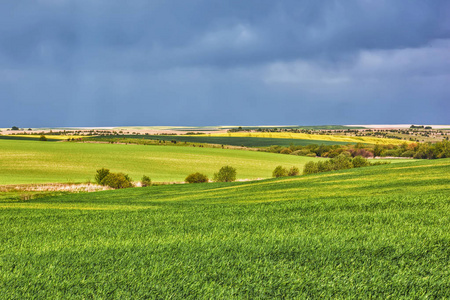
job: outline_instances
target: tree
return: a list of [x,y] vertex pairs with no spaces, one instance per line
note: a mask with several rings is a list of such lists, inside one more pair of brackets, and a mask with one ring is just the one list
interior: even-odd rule
[[299,175],[299,169],[297,167],[293,166],[288,172],[288,176],[295,176]]
[[349,169],[353,167],[353,165],[349,156],[347,155],[345,155],[348,154],[346,151],[346,154],[343,153],[340,154],[334,158],[331,159],[331,162],[333,166],[333,169],[336,170]]
[[16,126],[12,126],[11,130],[16,131],[20,129]]
[[231,182],[236,180],[236,169],[230,166],[223,166],[219,171],[219,172],[214,174],[214,181],[217,182]]
[[102,184],[102,180],[110,173],[110,170],[105,168],[101,168],[103,169],[98,169],[96,172],[98,173],[95,175],[95,179],[98,184]]
[[109,173],[107,176],[102,179],[101,184],[105,186],[108,186],[112,188],[117,189],[133,187],[132,181],[130,177],[126,174],[122,173]]
[[304,175],[317,173],[319,172],[318,168],[318,164],[314,163],[313,161],[309,161],[309,162],[305,164],[303,171],[303,173]]
[[207,176],[198,172],[189,175],[185,178],[185,182],[190,183],[204,183],[209,181],[207,180],[209,180]]
[[272,174],[272,176],[277,178],[279,177],[283,177],[288,176],[288,172],[285,168],[280,165],[281,166],[277,166],[274,170]]
[[47,141],[47,139],[45,135],[41,135],[39,139],[41,141]]
[[141,186],[144,187],[151,186],[151,179],[147,176],[144,175],[141,180]]
[[374,157],[381,156],[382,153],[384,149],[378,144],[376,144],[373,150],[373,153]]
[[369,161],[365,158],[361,156],[357,156],[352,159],[352,161],[353,167],[356,168],[368,166],[370,165]]

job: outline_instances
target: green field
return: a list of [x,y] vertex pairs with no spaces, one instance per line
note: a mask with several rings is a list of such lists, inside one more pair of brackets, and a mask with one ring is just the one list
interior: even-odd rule
[[121,135],[119,136],[100,136],[92,138],[98,140],[104,139],[119,138],[153,139],[154,140],[170,141],[174,140],[178,142],[200,143],[211,144],[226,145],[252,147],[268,147],[274,145],[285,146],[296,145],[300,145],[304,146],[312,144],[336,145],[336,144],[340,145],[353,144],[348,142],[341,142],[317,140],[288,139],[278,138],[241,137],[216,136],[200,135]]
[[174,181],[183,181],[188,174],[195,172],[201,172],[210,177],[224,165],[231,165],[237,169],[237,179],[245,179],[266,178],[270,177],[274,168],[278,165],[289,167],[295,165],[301,169],[307,161],[322,159],[251,151],[245,151],[211,148],[164,146],[155,146],[81,143],[24,141],[16,140],[0,140],[0,184],[63,182],[84,182],[94,179],[95,171],[101,167],[109,168],[113,172],[121,172],[128,173],[136,182],[144,175],[150,176],[153,181],[163,182]]
[[450,158],[380,166],[295,177],[252,182],[158,186],[84,194],[76,194],[25,201],[0,201],[0,295],[6,299],[41,298],[126,298],[219,299],[242,298],[248,299],[269,298],[393,298],[437,299],[447,298],[450,287]]

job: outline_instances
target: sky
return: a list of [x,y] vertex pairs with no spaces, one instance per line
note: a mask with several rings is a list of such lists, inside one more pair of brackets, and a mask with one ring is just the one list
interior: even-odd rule
[[131,126],[276,125],[375,124],[450,124],[450,1],[446,0],[225,0],[133,0],[123,1],[101,0],[0,0],[0,127]]

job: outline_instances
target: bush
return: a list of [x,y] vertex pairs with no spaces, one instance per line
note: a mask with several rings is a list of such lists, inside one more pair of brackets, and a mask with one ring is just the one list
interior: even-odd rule
[[41,135],[39,139],[41,141],[47,141],[47,139],[45,135]]
[[286,148],[280,151],[282,152],[279,153],[284,154],[291,154],[292,152],[292,150],[288,148]]
[[415,154],[416,153],[412,150],[408,150],[404,151],[401,155],[401,157],[413,157]]
[[297,167],[293,166],[288,172],[288,176],[295,176],[299,175],[299,169]]
[[14,131],[16,131],[20,129],[16,126],[12,126],[11,130]]
[[189,175],[185,178],[185,182],[190,183],[204,183],[209,181],[207,180],[209,180],[207,176],[203,174],[197,172]]
[[[312,153],[310,151],[309,149],[303,149],[301,150],[297,150],[291,153],[292,155],[305,156],[306,156]],[[313,153],[312,152],[313,156],[317,156],[315,155],[317,154]]]
[[98,169],[96,172],[98,173],[95,176],[95,180],[98,184],[102,184],[102,180],[110,173],[110,171],[109,169],[101,168],[103,169]]
[[141,180],[141,186],[144,187],[151,186],[151,179],[147,176],[144,175]]
[[330,161],[326,160],[328,161],[321,161],[317,162],[317,172],[325,172],[333,170],[333,166]]
[[102,185],[117,189],[133,187],[131,180],[131,178],[127,175],[123,173],[109,173],[101,182]]
[[312,161],[306,163],[303,170],[303,174],[305,175],[310,174],[317,173],[319,172],[318,168],[318,164],[317,164]]
[[223,166],[219,171],[219,172],[214,174],[214,181],[217,182],[231,182],[236,180],[236,169],[230,166]]
[[283,177],[288,176],[288,171],[284,168],[281,166],[277,166],[274,170],[272,174],[272,176],[277,178],[279,177]]
[[334,170],[340,170],[353,168],[353,165],[350,158],[348,153],[346,152],[345,154],[343,153],[340,154],[334,158],[331,159],[331,163],[333,167]]
[[369,166],[370,164],[367,159],[361,156],[357,156],[352,159],[352,161],[353,167],[356,168]]

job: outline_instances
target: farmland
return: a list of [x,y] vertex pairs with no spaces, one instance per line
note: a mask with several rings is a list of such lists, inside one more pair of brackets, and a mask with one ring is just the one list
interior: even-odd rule
[[25,141],[21,140],[0,140],[0,184],[64,182],[85,182],[93,179],[96,169],[104,167],[108,168],[115,172],[122,172],[127,173],[137,181],[144,175],[150,176],[153,181],[183,181],[186,176],[193,172],[201,172],[210,177],[224,165],[231,165],[237,169],[237,179],[253,179],[270,177],[273,170],[277,165],[294,166],[301,168],[308,161],[321,159],[259,152],[211,148],[164,146],[153,146],[109,144]]
[[266,147],[274,145],[284,146],[297,145],[301,145],[303,146],[313,144],[323,144],[327,145],[344,144],[348,144],[348,142],[341,142],[321,140],[288,138],[277,138],[257,137],[235,136],[220,136],[198,135],[122,135],[114,136],[108,135],[110,136],[102,136],[91,138],[97,140],[106,140],[115,138],[136,139],[150,139],[166,141],[171,141],[195,143],[226,145],[250,147]]
[[398,145],[404,143],[411,143],[411,141],[402,140],[385,138],[353,136],[334,135],[316,134],[301,133],[289,132],[234,132],[232,133],[216,133],[209,135],[216,137],[231,137],[274,138],[291,139],[310,140],[314,140],[316,144],[318,141],[322,141],[350,143],[356,143],[379,144],[387,144]]
[[0,254],[0,294],[7,298],[93,298],[222,298],[388,298],[446,298],[450,287],[450,180],[450,159],[418,161],[287,178],[248,182],[160,186],[43,198],[26,201],[0,201]]

